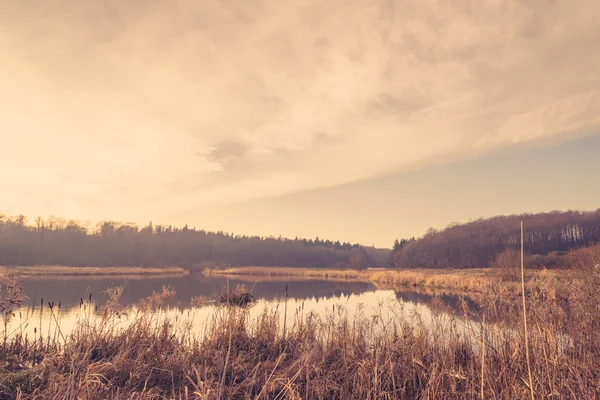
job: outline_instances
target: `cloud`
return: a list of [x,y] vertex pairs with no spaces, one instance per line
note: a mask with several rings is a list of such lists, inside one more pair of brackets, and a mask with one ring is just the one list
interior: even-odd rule
[[215,161],[225,163],[223,162],[227,162],[234,161],[244,156],[245,152],[247,151],[247,147],[240,143],[232,141],[233,142],[222,142],[217,144],[210,152],[210,158]]
[[[294,2],[213,0],[201,3],[189,0],[161,1],[83,1],[51,0],[36,4],[0,0],[0,105],[5,116],[0,122],[3,159],[10,168],[0,171],[0,180],[13,204],[27,210],[95,216],[95,212],[127,219],[162,214],[171,209],[192,209],[346,183],[453,159],[476,156],[501,147],[552,140],[567,140],[600,125],[600,28],[596,20],[600,7],[597,1],[583,0],[575,7],[567,0],[546,1],[374,1],[358,0],[325,2],[306,0]],[[34,197],[42,191],[43,201]]]

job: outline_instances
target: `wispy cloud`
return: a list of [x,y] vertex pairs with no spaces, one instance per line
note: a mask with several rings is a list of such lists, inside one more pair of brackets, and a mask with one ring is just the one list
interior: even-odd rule
[[231,1],[80,1],[52,0],[34,3],[0,0],[0,131],[4,165],[0,177],[8,201],[29,212],[56,212],[75,216],[133,218],[164,214],[164,210],[201,207],[334,185],[437,162],[477,155],[499,147],[548,139],[566,140],[600,125],[600,2],[589,0],[574,3],[567,0],[543,1],[395,1]]

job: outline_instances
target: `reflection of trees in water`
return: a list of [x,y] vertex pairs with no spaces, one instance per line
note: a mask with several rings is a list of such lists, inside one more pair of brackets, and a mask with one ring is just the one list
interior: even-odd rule
[[[149,296],[154,292],[161,292],[164,285],[170,285],[174,288],[176,293],[174,298],[168,302],[172,306],[189,307],[192,297],[203,296],[214,297],[223,291],[227,286],[228,282],[227,278],[217,277],[209,277],[199,274],[192,274],[187,276],[155,277],[144,279],[127,279],[120,277],[99,279],[75,278],[64,279],[59,277],[54,278],[44,277],[31,277],[22,279],[25,294],[29,297],[28,304],[39,304],[41,297],[46,301],[62,302],[65,307],[74,307],[79,305],[80,299],[92,295],[94,300],[98,305],[106,302],[108,298],[105,292],[107,288],[117,286],[125,286],[121,299],[121,305],[132,305]],[[303,281],[291,280],[288,284],[288,293],[290,297],[301,299],[316,297],[329,297],[352,293],[356,294],[376,290],[372,284],[364,282],[352,282],[317,280],[307,280]],[[251,282],[234,279],[229,279],[229,286],[234,287],[238,284],[245,284],[252,292],[255,297],[271,300],[285,296],[286,283],[282,281],[261,281]]]
[[[396,298],[407,302],[411,302],[417,304],[425,304],[433,308],[438,307],[444,309],[441,311],[451,311],[457,314],[463,315],[465,311],[469,317],[479,313],[481,310],[481,304],[470,297],[471,296],[443,293],[432,293],[412,291],[396,291]],[[463,303],[466,307],[467,310],[463,309]]]
[[484,313],[487,323],[497,323],[501,322],[506,325],[511,327],[516,328],[522,323],[522,314],[520,298],[479,293],[465,294],[454,294],[427,289],[426,291],[395,291],[397,299],[416,304],[422,304],[427,305],[430,309],[443,312],[449,312],[462,317],[465,317],[472,321],[477,323],[481,322]]

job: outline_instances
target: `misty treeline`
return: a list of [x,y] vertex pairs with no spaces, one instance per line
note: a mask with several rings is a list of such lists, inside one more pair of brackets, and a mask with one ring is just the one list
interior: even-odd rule
[[562,263],[566,252],[600,242],[600,209],[589,212],[570,211],[502,216],[478,220],[463,224],[453,224],[442,230],[430,229],[423,237],[397,240],[394,245],[391,255],[391,263],[397,268],[478,268],[492,266],[501,254],[520,250],[520,221],[524,223],[524,247],[531,266],[564,267]]
[[265,266],[325,267],[361,269],[372,265],[388,263],[389,251],[336,241],[316,239],[293,239],[235,235],[223,232],[209,232],[185,226],[181,228],[151,224],[140,228],[136,224],[104,221],[94,225],[53,217],[46,220],[38,218],[30,225],[24,216],[0,217],[0,265],[43,265],[92,266],[172,266],[201,267],[258,265]]

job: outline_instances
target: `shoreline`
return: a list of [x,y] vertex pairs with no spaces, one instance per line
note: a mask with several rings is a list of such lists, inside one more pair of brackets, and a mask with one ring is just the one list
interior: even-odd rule
[[[512,295],[521,293],[520,282],[504,280],[501,276],[501,271],[486,268],[470,269],[426,269],[394,270],[379,268],[359,271],[351,270],[339,270],[312,268],[278,267],[238,267],[223,269],[207,269],[202,272],[208,276],[234,277],[247,276],[259,276],[283,278],[288,277],[311,279],[340,280],[366,282],[391,288],[413,288],[447,290],[466,293],[488,293],[492,291]],[[572,274],[566,270],[527,270],[526,287],[527,291],[538,288],[541,281],[552,281],[557,285],[574,280]]]
[[[209,277],[235,277],[245,279],[264,277],[270,280],[283,281],[288,279],[297,280],[320,280],[361,282],[370,283],[383,288],[411,288],[444,290],[467,293],[487,293],[491,291],[507,295],[521,294],[520,282],[503,279],[500,271],[492,269],[425,269],[395,270],[376,268],[359,271],[353,270],[337,270],[324,268],[276,267],[249,266],[221,269],[205,269],[200,273]],[[77,267],[54,265],[42,265],[40,266],[20,266],[12,267],[0,266],[0,272],[21,278],[28,277],[86,277],[95,278],[111,276],[144,278],[170,276],[186,276],[193,272],[181,267]],[[556,289],[574,280],[573,274],[566,270],[528,270],[526,281],[526,292],[540,287],[543,281],[545,288],[551,282]]]
[[0,271],[6,273],[19,277],[70,276],[131,276],[151,276],[174,275],[179,276],[188,275],[189,271],[181,267],[86,267],[55,266],[43,265],[45,266],[22,266],[10,267],[4,266],[0,267]]
[[336,270],[323,268],[285,267],[272,267],[251,266],[239,267],[221,269],[207,269],[203,270],[203,274],[207,276],[244,276],[248,277],[252,276],[271,277],[290,277],[310,279],[331,279],[361,281],[369,281],[364,278],[364,274],[358,271],[348,270]]

